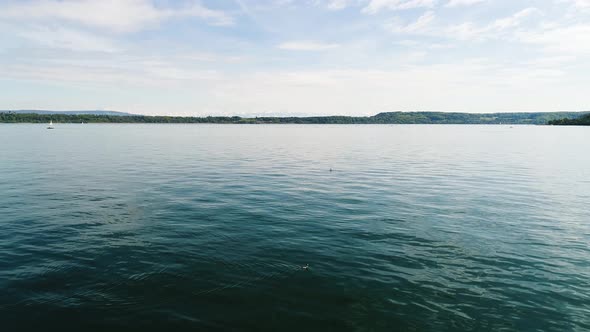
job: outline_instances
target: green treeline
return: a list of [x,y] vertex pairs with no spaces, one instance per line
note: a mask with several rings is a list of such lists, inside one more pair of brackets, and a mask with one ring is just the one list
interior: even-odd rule
[[573,125],[590,126],[590,114],[585,115],[578,118],[570,119],[572,118],[564,118],[556,120],[549,121],[550,126],[551,125]]
[[555,120],[577,118],[589,112],[515,113],[501,113],[485,114],[463,113],[427,112],[391,112],[381,113],[374,116],[357,117],[347,116],[284,117],[260,117],[250,118],[218,116],[197,117],[159,116],[131,115],[127,116],[82,114],[47,114],[0,112],[0,123],[48,123],[50,120],[57,123],[215,123],[238,124],[537,124],[546,124],[550,122],[556,125]]

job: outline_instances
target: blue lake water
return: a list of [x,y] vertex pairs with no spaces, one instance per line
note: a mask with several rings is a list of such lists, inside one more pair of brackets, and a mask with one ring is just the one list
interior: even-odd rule
[[[368,125],[56,125],[56,130],[45,130],[46,125],[5,125],[0,125],[0,321],[3,331],[153,331],[175,330],[298,331],[589,331],[590,325],[590,129],[540,126]],[[309,263],[308,272],[299,267]]]

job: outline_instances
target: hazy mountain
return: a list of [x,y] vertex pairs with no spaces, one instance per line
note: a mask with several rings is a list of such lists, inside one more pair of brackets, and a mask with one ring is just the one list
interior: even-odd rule
[[10,112],[20,114],[53,114],[76,115],[101,115],[120,116],[124,116],[135,115],[129,113],[113,111],[105,110],[76,110],[66,111],[44,110],[0,110],[0,112]]

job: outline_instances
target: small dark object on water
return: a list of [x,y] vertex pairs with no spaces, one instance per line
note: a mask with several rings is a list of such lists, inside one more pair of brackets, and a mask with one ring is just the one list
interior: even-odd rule
[[306,266],[302,266],[302,269],[306,271],[310,270],[309,269],[309,264],[304,265]]
[[329,171],[332,172],[333,170],[331,167]]

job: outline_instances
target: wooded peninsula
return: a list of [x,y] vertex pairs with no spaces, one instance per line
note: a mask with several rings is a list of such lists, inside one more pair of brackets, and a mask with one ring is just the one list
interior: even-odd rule
[[586,115],[576,118],[572,119],[568,118],[561,119],[549,121],[549,124],[552,125],[581,126],[590,126],[590,114],[586,114]]

